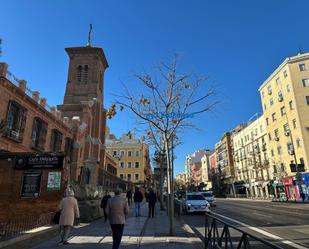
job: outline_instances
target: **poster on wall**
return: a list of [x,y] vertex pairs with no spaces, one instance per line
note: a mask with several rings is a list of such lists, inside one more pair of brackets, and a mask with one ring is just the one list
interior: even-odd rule
[[28,198],[39,198],[41,179],[41,173],[39,172],[24,172],[23,177],[22,188],[21,193],[21,197]]
[[61,186],[61,172],[49,172],[48,175],[47,190],[60,190]]

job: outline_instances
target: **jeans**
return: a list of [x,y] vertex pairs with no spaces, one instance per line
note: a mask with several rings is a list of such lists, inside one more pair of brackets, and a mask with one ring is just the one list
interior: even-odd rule
[[112,234],[113,240],[113,244],[112,249],[118,249],[121,242],[122,237],[124,228],[124,224],[111,224]]
[[61,224],[60,228],[60,232],[61,242],[67,242],[68,238],[72,228],[71,226],[62,226]]
[[148,216],[153,218],[154,216],[154,214],[155,204],[149,204],[149,215]]
[[135,209],[136,217],[139,216],[141,216],[140,212],[141,202],[135,202]]

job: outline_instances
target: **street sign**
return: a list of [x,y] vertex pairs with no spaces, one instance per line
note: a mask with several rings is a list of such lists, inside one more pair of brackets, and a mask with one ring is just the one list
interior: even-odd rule
[[37,172],[24,172],[23,177],[22,188],[21,193],[21,197],[28,198],[37,198],[39,197],[40,189],[41,177],[41,173]]
[[15,157],[15,164],[14,162],[15,169],[19,170],[34,169],[62,169],[63,167],[64,156],[62,155],[45,154],[37,155],[30,155],[24,154],[26,155],[19,155]]

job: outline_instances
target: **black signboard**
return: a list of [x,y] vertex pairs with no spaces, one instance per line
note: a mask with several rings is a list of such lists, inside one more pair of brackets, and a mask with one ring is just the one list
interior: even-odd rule
[[40,189],[41,177],[41,173],[37,172],[24,172],[23,179],[21,194],[21,197],[28,198],[37,198],[39,197]]
[[305,172],[304,165],[305,164],[298,164],[298,166],[296,169],[296,164],[290,164],[291,173],[292,172]]
[[16,156],[15,159],[15,169],[25,170],[28,169],[59,169],[63,168],[64,155],[43,154],[40,154],[42,155],[24,155]]

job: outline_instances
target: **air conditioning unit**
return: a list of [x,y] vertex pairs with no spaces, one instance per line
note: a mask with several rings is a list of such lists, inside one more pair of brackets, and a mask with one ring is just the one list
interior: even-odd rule
[[274,139],[275,141],[279,141],[279,137],[275,137]]
[[287,130],[284,134],[286,135],[284,136],[289,136],[290,134],[289,130],[288,132]]
[[288,149],[288,153],[291,155],[294,155],[294,151],[295,150],[291,149],[289,151]]
[[281,102],[283,101],[283,96],[278,96],[278,101]]
[[18,138],[19,136],[19,132],[12,130],[9,131],[9,136],[13,138]]

